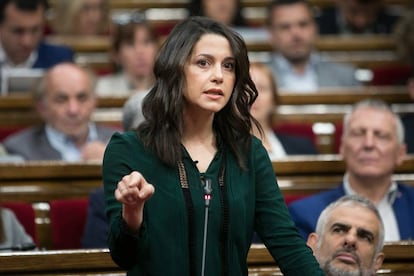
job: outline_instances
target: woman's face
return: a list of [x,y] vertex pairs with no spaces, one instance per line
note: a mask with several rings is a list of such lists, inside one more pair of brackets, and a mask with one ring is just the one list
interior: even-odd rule
[[267,122],[269,115],[272,114],[275,108],[274,103],[274,95],[272,89],[272,82],[267,73],[263,70],[257,67],[251,67],[250,72],[251,77],[255,84],[258,91],[258,95],[254,103],[251,108],[251,112],[252,116],[262,124]]
[[135,30],[134,37],[132,41],[124,41],[121,45],[117,55],[118,62],[120,63],[126,73],[131,76],[135,78],[145,77],[152,76],[155,58],[158,48],[156,42],[152,40],[150,35],[145,27],[139,25]]
[[226,105],[230,98],[235,84],[235,59],[228,41],[225,37],[215,34],[204,34],[194,46],[184,69],[185,75],[186,86],[184,94],[187,104],[186,109],[200,109],[212,112],[218,112]]
[[84,0],[83,4],[78,17],[78,28],[77,33],[83,35],[100,35],[102,21],[104,21],[104,16],[105,14],[103,0]]

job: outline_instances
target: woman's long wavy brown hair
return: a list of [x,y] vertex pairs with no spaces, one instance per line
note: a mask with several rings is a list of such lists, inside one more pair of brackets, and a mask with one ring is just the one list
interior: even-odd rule
[[176,25],[162,46],[155,63],[154,72],[156,80],[155,85],[143,101],[143,114],[146,120],[138,127],[138,134],[146,146],[154,150],[157,156],[167,165],[174,166],[182,159],[181,141],[183,130],[183,120],[185,80],[184,69],[195,45],[204,34],[215,34],[225,37],[228,41],[235,59],[235,85],[229,101],[224,108],[215,114],[213,125],[214,130],[223,140],[224,146],[229,148],[236,158],[240,167],[246,169],[245,162],[246,154],[251,145],[251,135],[252,123],[259,125],[250,114],[250,108],[257,96],[257,90],[249,74],[249,62],[247,48],[242,38],[228,27],[205,17],[190,17]]

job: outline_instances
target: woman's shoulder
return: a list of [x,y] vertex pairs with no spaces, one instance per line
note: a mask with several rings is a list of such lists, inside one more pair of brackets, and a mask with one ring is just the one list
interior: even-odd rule
[[251,155],[250,155],[255,161],[256,162],[263,161],[269,159],[269,156],[267,151],[263,145],[261,140],[257,137],[253,135],[251,135]]
[[121,132],[115,132],[112,136],[110,140],[109,144],[126,144],[124,143],[131,144],[137,144],[135,143],[141,144],[141,140],[138,135],[137,131],[133,130],[127,130],[129,131]]

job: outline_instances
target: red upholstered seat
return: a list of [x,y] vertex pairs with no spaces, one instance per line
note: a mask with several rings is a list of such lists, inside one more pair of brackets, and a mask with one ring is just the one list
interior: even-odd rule
[[37,234],[35,219],[35,212],[33,207],[31,203],[25,202],[2,202],[1,205],[3,207],[12,210],[19,221],[24,228],[27,234],[28,234],[32,237],[33,241],[37,244],[38,241]]
[[372,69],[373,74],[373,78],[370,85],[374,86],[405,85],[407,81],[411,74],[412,70],[411,66],[406,64],[402,64],[398,65],[391,66],[389,65],[381,67],[377,67]]
[[52,249],[76,249],[81,248],[81,240],[83,233],[87,215],[88,202],[88,198],[83,199],[63,199],[50,201],[50,213],[52,236]]
[[0,142],[1,142],[7,138],[9,136],[23,129],[22,127],[1,127],[0,130]]
[[295,201],[306,197],[310,195],[306,194],[287,194],[289,195],[284,195],[284,197],[286,205],[288,205]]
[[334,143],[335,153],[339,153],[340,146],[341,144],[341,140],[343,132],[343,123],[341,122],[337,123],[336,123],[335,127],[336,129],[334,139]]

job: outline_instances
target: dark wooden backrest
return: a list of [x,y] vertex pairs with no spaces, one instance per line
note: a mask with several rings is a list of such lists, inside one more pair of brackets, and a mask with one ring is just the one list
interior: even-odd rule
[[[108,249],[93,249],[83,250],[61,250],[0,253],[0,275],[58,275],[62,274],[69,275],[125,275],[125,271],[117,266],[112,260]],[[378,271],[378,275],[414,275],[414,246],[413,242],[403,241],[402,242],[390,243],[385,244],[384,248],[385,258],[382,268]],[[282,275],[275,262],[263,244],[252,245],[248,254],[247,260],[249,271],[249,275]]]
[[[75,199],[87,199],[91,191],[102,185],[101,166],[100,162],[74,163],[43,161],[22,163],[0,164],[0,201],[7,199],[32,203],[36,212],[36,222],[39,244],[41,248],[52,248],[50,220],[50,202],[54,200]],[[339,155],[316,155],[314,156],[292,156],[273,162],[274,171],[283,194],[288,201],[312,194],[335,187],[341,182],[345,169],[345,164]],[[403,181],[414,186],[414,155],[409,155],[404,163],[395,170],[394,179]]]

